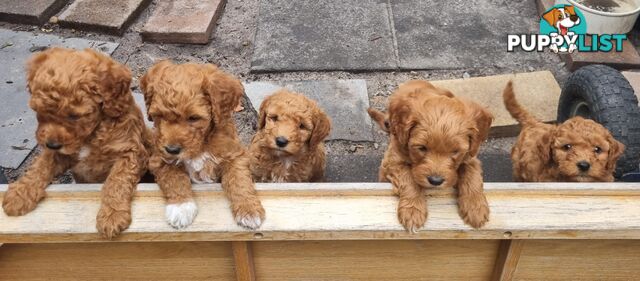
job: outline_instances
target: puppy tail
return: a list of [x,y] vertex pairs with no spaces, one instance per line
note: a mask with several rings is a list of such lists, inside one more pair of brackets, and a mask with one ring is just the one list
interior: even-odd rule
[[388,118],[387,114],[373,108],[369,108],[367,111],[369,115],[378,125],[381,129],[387,133],[389,133],[389,125]]
[[520,105],[516,99],[515,94],[513,88],[513,82],[509,81],[503,92],[503,98],[504,104],[506,108],[509,112],[511,116],[519,122],[523,126],[533,125],[539,122],[528,112]]

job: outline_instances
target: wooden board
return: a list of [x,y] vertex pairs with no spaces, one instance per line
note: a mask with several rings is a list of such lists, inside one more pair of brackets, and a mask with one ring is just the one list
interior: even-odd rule
[[[414,235],[407,233],[397,221],[396,212],[397,198],[391,194],[390,185],[383,183],[324,183],[320,184],[259,184],[258,189],[267,213],[267,218],[263,226],[257,231],[246,230],[236,225],[232,218],[228,202],[218,185],[195,186],[199,213],[193,225],[177,232],[164,221],[164,199],[155,185],[140,185],[136,194],[133,207],[133,221],[129,229],[114,241],[225,241],[248,240],[323,240],[414,239],[640,239],[640,185],[621,183],[578,184],[566,183],[542,183],[532,184],[510,183],[486,183],[486,192],[492,212],[490,222],[480,230],[475,230],[464,224],[458,214],[453,190],[428,190],[429,216],[426,227]],[[32,212],[22,217],[9,217],[0,212],[0,243],[104,241],[95,233],[95,218],[99,205],[99,185],[58,185],[49,188],[47,198]],[[0,191],[6,190],[6,186],[0,186]]]
[[164,242],[160,243],[90,243],[68,244],[5,244],[0,252],[0,280],[83,280],[157,280],[235,280],[233,260],[230,243],[226,242]]

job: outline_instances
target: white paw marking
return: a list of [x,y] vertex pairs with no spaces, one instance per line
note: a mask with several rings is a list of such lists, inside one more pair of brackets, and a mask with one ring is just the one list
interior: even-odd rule
[[82,160],[89,156],[90,152],[90,148],[86,146],[82,146],[78,154],[79,161],[80,160]]
[[192,159],[184,159],[183,161],[192,182],[197,183],[211,183],[217,181],[217,176],[208,174],[216,169],[204,169],[207,162],[209,162],[216,166],[220,163],[220,160],[210,154],[211,153],[206,152],[197,157]]
[[188,226],[192,223],[198,212],[198,208],[194,201],[188,201],[188,202],[173,204],[167,204],[165,213],[167,221],[171,226],[175,228],[180,229],[184,228]]
[[251,229],[256,229],[260,227],[262,223],[262,219],[258,216],[254,216],[248,215],[247,216],[241,217],[237,217],[236,220],[237,224],[244,227]]

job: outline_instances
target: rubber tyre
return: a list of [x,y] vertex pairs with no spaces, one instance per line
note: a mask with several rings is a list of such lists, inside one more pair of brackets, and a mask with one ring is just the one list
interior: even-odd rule
[[638,170],[640,155],[640,109],[638,105],[638,100],[631,85],[619,71],[604,65],[590,65],[581,68],[571,74],[564,86],[560,98],[558,108],[558,122],[563,122],[572,117],[579,115],[593,120],[601,124],[609,130],[615,138],[626,146],[625,152],[618,161],[615,176],[619,177],[624,173]]

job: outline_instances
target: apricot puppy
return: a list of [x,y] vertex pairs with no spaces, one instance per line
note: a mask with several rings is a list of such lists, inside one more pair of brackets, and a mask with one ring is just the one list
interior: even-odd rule
[[283,89],[266,98],[261,104],[259,112],[259,128],[250,145],[251,163],[251,169],[255,180],[265,182],[317,182],[324,180],[325,162],[325,154],[324,139],[328,136],[331,124],[330,120],[314,101],[300,94],[293,93]]
[[37,202],[45,197],[45,189],[54,177],[70,169],[76,181],[80,183],[104,182],[102,189],[102,202],[96,221],[98,231],[106,238],[114,237],[131,224],[131,202],[135,186],[146,169],[148,155],[143,142],[143,136],[146,132],[141,111],[134,102],[130,89],[131,76],[128,69],[107,56],[90,49],[79,51],[57,48],[53,48],[34,55],[27,64],[27,82],[31,96],[29,105],[37,114],[38,125],[36,136],[38,143],[43,149],[23,176],[10,185],[3,201],[3,208],[6,214],[13,216],[23,215],[36,208]]
[[149,167],[166,198],[166,217],[169,224],[176,228],[183,228],[191,224],[197,213],[197,207],[193,198],[191,182],[200,183],[220,182],[231,204],[232,214],[239,225],[252,229],[258,228],[265,219],[265,212],[257,196],[249,167],[249,155],[240,142],[232,116],[233,111],[239,104],[244,95],[244,90],[240,81],[220,70],[212,64],[174,64],[168,61],[162,61],[153,66],[142,78],[140,83],[144,94],[149,117],[154,123],[152,154],[149,161]]
[[556,181],[571,182],[610,182],[614,180],[613,176],[618,158],[622,155],[625,146],[614,138],[606,128],[594,121],[578,117],[574,117],[559,125],[546,124],[537,120],[517,102],[513,89],[513,84],[509,81],[503,93],[504,103],[511,116],[519,122],[522,128],[517,141],[512,149],[513,177],[515,181],[534,182]]
[[400,85],[390,98],[388,110],[388,122],[385,114],[373,109],[369,109],[369,114],[384,130],[390,132],[390,142],[381,165],[379,176],[380,181],[391,182],[395,193],[400,197],[397,210],[400,223],[409,231],[413,233],[423,226],[427,217],[427,208],[424,190],[428,188],[442,187],[446,188],[453,187],[458,188],[458,203],[460,215],[465,222],[475,228],[481,227],[488,221],[490,210],[483,192],[483,181],[481,164],[477,157],[481,143],[487,139],[493,116],[485,109],[476,103],[457,98],[449,91],[434,86],[427,81],[413,80]]

